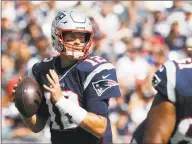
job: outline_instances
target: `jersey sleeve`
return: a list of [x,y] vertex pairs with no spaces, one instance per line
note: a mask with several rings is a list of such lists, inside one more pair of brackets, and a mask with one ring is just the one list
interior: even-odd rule
[[108,116],[108,104],[109,100],[102,100],[88,99],[87,102],[86,106],[87,104],[86,110],[89,112],[96,113],[94,114],[100,115],[106,117]]
[[117,78],[116,73],[115,67],[110,63],[104,63],[106,64],[102,64],[95,69],[89,74],[85,80],[84,85],[85,97],[88,99],[101,100],[108,99],[114,97],[120,96],[121,95],[119,86]]
[[40,85],[41,87],[44,84],[46,84],[48,87],[50,84],[47,79],[46,76],[47,73],[49,73],[49,69],[54,69],[54,60],[52,57],[51,59],[47,60],[49,59],[45,59],[40,62],[37,63],[33,65],[31,69],[28,71],[28,75],[29,75],[35,79],[37,80],[37,81]]
[[160,93],[168,100],[174,104],[176,101],[176,89],[175,91],[176,87],[176,66],[174,62],[173,61],[169,61],[167,62],[153,75],[152,82],[154,88]]

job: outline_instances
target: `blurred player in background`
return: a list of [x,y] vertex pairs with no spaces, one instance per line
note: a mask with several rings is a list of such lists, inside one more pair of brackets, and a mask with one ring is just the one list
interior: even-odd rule
[[29,70],[28,74],[36,79],[40,85],[44,88],[45,92],[45,97],[44,97],[37,113],[28,119],[22,116],[24,122],[34,133],[41,131],[47,123],[48,118],[50,118],[51,143],[55,144],[67,143],[74,144],[78,143],[87,144],[99,144],[103,143],[108,144],[112,144],[112,136],[108,114],[108,103],[110,98],[120,96],[120,91],[116,76],[116,71],[114,66],[103,58],[98,56],[89,57],[89,50],[91,46],[93,34],[91,22],[85,14],[75,10],[64,10],[59,12],[53,21],[51,30],[52,36],[52,45],[60,54],[60,56],[45,59],[38,63],[34,64],[32,68]]
[[182,144],[192,143],[192,113],[191,109],[192,99],[192,88],[191,90],[192,82],[192,58],[186,58],[188,59],[181,60],[177,62],[175,61],[170,61],[166,63],[154,74],[153,81],[153,85],[157,91],[157,93],[152,105],[151,110],[149,111],[147,119],[138,127],[133,136],[132,141],[133,144],[137,143],[138,144],[159,143]]

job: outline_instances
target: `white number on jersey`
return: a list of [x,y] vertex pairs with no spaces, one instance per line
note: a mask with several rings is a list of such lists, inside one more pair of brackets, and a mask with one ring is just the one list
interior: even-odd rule
[[[78,99],[78,95],[75,93],[71,91],[62,91],[63,96],[67,99],[68,99],[74,103],[74,104],[79,105]],[[62,115],[62,112],[61,114],[61,120],[63,124],[65,130],[66,129],[73,128],[77,127],[78,126],[71,121],[69,119],[67,115]]]
[[44,58],[43,61],[44,62],[48,62],[52,60],[54,58],[52,57],[48,58]]
[[100,63],[105,62],[107,61],[105,59],[98,56],[92,56],[94,57],[90,57],[90,59],[85,59],[85,62],[87,62],[91,64],[93,66],[95,66]]
[[178,63],[178,67],[181,69],[188,68],[192,68],[192,58],[188,58],[183,60],[177,61],[176,62]]
[[[55,129],[59,129],[59,125],[55,122],[55,118],[56,116],[54,112],[53,111],[53,106],[50,99],[50,93],[45,93],[46,101],[47,104],[49,108],[49,112],[51,116],[51,120],[53,123],[52,128]],[[70,120],[68,117],[70,116],[68,115],[62,114],[62,112],[60,112],[61,114],[61,121],[63,125],[64,129],[74,128],[78,126],[71,121]],[[78,96],[77,94],[69,90],[70,91],[62,91],[63,96],[73,102],[74,104],[79,105]]]

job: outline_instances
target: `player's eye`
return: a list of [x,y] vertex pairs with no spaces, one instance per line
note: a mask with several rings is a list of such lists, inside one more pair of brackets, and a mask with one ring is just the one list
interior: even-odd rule
[[83,43],[85,42],[85,38],[83,36],[81,39],[80,37],[80,42]]
[[70,39],[67,39],[66,42],[72,42],[74,40]]

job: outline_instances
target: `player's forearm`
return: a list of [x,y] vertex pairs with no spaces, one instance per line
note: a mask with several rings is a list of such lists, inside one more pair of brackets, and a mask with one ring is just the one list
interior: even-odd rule
[[21,116],[22,119],[25,124],[32,132],[37,133],[41,131],[44,127],[47,121],[47,120],[41,118],[35,114],[30,118],[27,118],[22,115]]
[[85,129],[87,131],[98,137],[101,137],[105,133],[107,122],[106,118],[105,118],[101,116],[95,115],[97,114],[87,112],[86,110],[80,107],[69,100],[63,97],[59,99],[55,105],[56,105],[61,112],[63,112],[63,114],[68,114],[70,116],[70,120],[74,123]]
[[103,136],[106,130],[107,124],[107,119],[104,117],[97,115],[93,113],[88,113],[81,123],[80,122],[80,127],[81,127],[89,132],[93,134],[97,137],[99,137]]
[[158,93],[155,98],[153,102],[153,104],[148,114],[148,116],[146,120],[145,132],[144,137],[144,141],[146,144],[151,143],[168,143],[168,142],[170,139],[171,135],[174,130],[175,125],[176,121],[176,109],[174,105],[165,99]]

